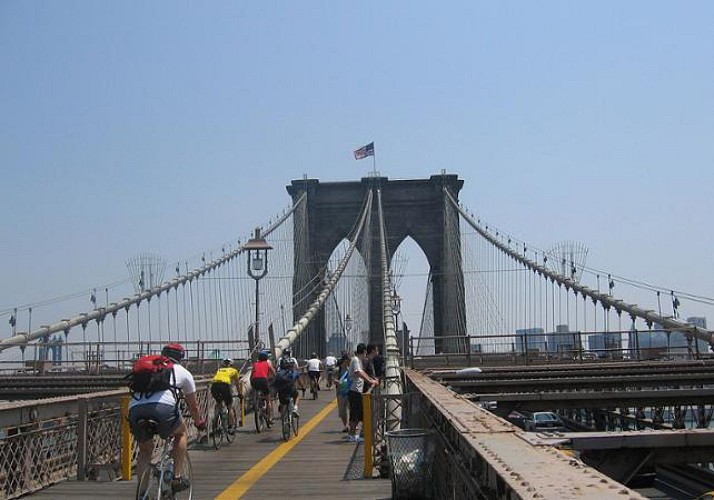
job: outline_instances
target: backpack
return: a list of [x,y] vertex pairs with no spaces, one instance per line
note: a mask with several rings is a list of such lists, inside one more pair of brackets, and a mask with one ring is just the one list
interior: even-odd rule
[[348,370],[346,370],[339,379],[338,382],[338,391],[339,395],[343,396],[347,396],[351,386],[351,381],[348,376]]
[[286,388],[294,382],[295,378],[295,374],[293,370],[289,369],[279,369],[276,374],[274,382],[274,386],[279,390]]
[[143,396],[149,397],[156,392],[168,390],[176,391],[175,378],[173,367],[174,363],[168,357],[161,355],[145,355],[135,361],[130,374],[126,376],[128,386],[132,393],[132,397],[138,400]]

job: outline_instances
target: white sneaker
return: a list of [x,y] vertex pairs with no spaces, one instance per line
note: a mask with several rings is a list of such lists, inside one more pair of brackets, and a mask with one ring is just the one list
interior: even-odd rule
[[364,441],[365,440],[361,437],[357,435],[348,435],[348,441],[350,442],[354,442],[359,443]]

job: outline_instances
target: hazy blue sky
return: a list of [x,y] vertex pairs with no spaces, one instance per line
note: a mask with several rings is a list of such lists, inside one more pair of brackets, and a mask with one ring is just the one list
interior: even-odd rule
[[[368,175],[372,160],[354,161],[352,150],[373,140],[376,144],[377,169],[390,178],[420,178],[446,170],[466,180],[460,199],[486,221],[543,249],[566,238],[588,245],[590,265],[626,276],[714,297],[714,240],[711,221],[714,203],[714,3],[637,1],[561,2],[211,2],[4,1],[0,2],[0,235],[0,310],[109,283],[126,276],[125,260],[140,251],[160,252],[171,261],[216,248],[245,235],[291,202],[284,187],[303,174],[326,181],[353,180]],[[0,326],[0,338],[9,332],[6,318]]]

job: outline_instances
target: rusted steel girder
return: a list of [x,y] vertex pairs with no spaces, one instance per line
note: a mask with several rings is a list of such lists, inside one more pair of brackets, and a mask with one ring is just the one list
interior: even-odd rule
[[548,499],[645,499],[641,495],[579,461],[549,446],[536,446],[522,438],[522,432],[514,426],[470,402],[461,398],[438,383],[413,370],[406,370],[408,381],[421,394],[419,411],[430,420],[452,452],[454,467],[466,468],[474,488],[473,494],[482,498],[501,499],[541,498]]

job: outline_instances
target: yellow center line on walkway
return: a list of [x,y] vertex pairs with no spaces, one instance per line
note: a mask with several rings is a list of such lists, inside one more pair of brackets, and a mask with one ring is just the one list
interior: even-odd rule
[[[304,438],[338,405],[336,399],[331,402],[301,428],[298,436],[280,445],[257,463],[216,497],[216,500],[234,500],[240,498],[266,473],[290,451],[295,446]],[[277,419],[275,423],[280,423]]]

